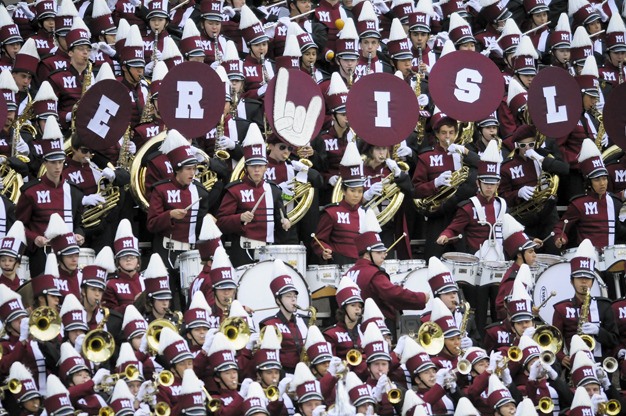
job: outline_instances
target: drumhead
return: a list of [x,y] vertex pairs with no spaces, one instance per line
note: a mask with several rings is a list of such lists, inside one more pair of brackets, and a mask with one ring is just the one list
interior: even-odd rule
[[474,264],[479,262],[479,257],[467,253],[457,252],[449,252],[442,255],[442,260],[445,264],[446,261],[450,263],[469,264]]
[[421,315],[431,310],[432,306],[433,293],[428,283],[429,277],[427,267],[409,272],[402,283],[402,286],[407,289],[417,292],[429,293],[429,300],[423,310],[403,310],[403,315]]
[[[270,288],[270,283],[274,279],[273,266],[273,261],[265,261],[253,265],[244,271],[239,281],[239,288],[237,292],[237,298],[243,306],[247,306],[255,310],[267,308],[276,306],[273,295]],[[304,308],[308,308],[311,303],[311,298],[307,284],[305,280],[296,269],[286,264],[289,274],[293,281],[294,286],[298,289],[298,305]],[[263,319],[277,314],[278,308],[255,312],[252,318],[256,329],[258,325]],[[299,313],[306,314],[306,312],[299,311]]]
[[[556,295],[547,301],[546,305],[540,309],[539,314],[546,323],[551,324],[554,311],[553,306],[559,302],[573,297],[575,293],[573,288],[569,281],[569,277],[571,272],[571,266],[569,262],[565,262],[552,265],[549,267],[540,275],[535,284],[533,295],[533,301],[535,306],[539,306],[543,301],[549,297],[551,292],[555,291]],[[604,283],[601,278],[597,276],[592,287],[591,292],[592,296],[606,296],[606,290],[603,285]],[[602,285],[598,284],[602,281]]]

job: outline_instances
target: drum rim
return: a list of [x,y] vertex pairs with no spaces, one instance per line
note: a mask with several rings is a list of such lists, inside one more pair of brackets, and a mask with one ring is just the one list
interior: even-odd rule
[[[445,260],[459,264],[476,264],[480,262],[479,257],[468,253],[456,252],[450,252],[442,254],[442,262]],[[459,259],[465,259],[465,261],[461,261],[450,257],[450,255],[454,256],[458,256]]]
[[322,270],[328,270],[332,269],[339,270],[339,266],[337,265],[332,265],[328,264],[330,265],[307,265],[307,271]]
[[182,253],[179,256],[179,258],[183,258],[192,257],[193,254],[193,257],[200,257],[200,255],[199,250],[189,250]]
[[[495,270],[504,269],[508,269],[510,266],[510,262],[506,261],[485,260],[485,261],[480,262],[481,267],[485,269]],[[496,265],[499,267],[494,267],[492,266]]]

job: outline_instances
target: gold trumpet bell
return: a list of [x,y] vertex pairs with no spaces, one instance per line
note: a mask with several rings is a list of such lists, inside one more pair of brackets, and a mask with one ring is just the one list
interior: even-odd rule
[[168,387],[172,385],[174,381],[174,376],[172,372],[168,370],[163,370],[158,374],[157,379],[157,384],[162,386],[166,386]]
[[233,345],[235,350],[239,350],[245,347],[249,340],[250,336],[250,331],[249,326],[246,320],[240,317],[228,317],[220,325],[220,330]]
[[96,329],[86,334],[82,348],[82,352],[85,358],[96,363],[106,362],[113,354],[115,349],[115,341],[112,335],[108,332]]
[[581,336],[580,334],[581,339],[585,342],[591,351],[593,351],[595,348],[596,341],[595,341],[594,337],[586,334],[582,334]]
[[169,416],[171,413],[171,409],[169,405],[165,402],[158,402],[155,407],[155,415],[158,416]]
[[547,397],[543,397],[539,399],[539,400],[537,408],[544,414],[549,414],[553,413],[554,407],[554,403],[551,398]]
[[599,415],[618,416],[621,412],[621,403],[617,400],[613,399],[603,403],[599,403],[597,413]]
[[440,353],[444,346],[444,335],[440,326],[434,322],[426,322],[420,326],[417,336],[417,341],[425,350],[430,355],[436,355]]
[[522,354],[522,350],[517,346],[512,346],[508,349],[507,354],[507,356],[509,360],[513,362],[517,362],[521,361],[523,355]]
[[264,391],[266,398],[270,401],[275,401],[279,399],[279,391],[277,387],[275,386],[268,386],[268,387],[264,389]]
[[353,367],[355,367],[361,364],[362,360],[362,354],[359,350],[355,349],[351,349],[347,352],[346,356],[346,360],[349,365]]
[[57,311],[52,308],[46,306],[42,306],[34,310],[31,315],[28,322],[30,334],[39,341],[44,342],[49,341],[55,338],[60,334],[61,328],[61,318]]

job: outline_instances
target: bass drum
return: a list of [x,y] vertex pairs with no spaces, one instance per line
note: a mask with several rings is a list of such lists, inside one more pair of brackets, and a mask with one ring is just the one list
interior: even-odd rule
[[409,272],[406,276],[401,285],[406,289],[416,292],[423,292],[429,294],[429,300],[423,310],[403,310],[403,315],[421,315],[431,310],[432,308],[432,304],[433,294],[428,283],[429,277],[427,267]]
[[[248,268],[244,271],[239,280],[239,287],[237,293],[237,298],[243,306],[247,306],[255,310],[268,308],[272,309],[255,312],[252,317],[256,329],[261,321],[277,313],[278,309],[274,301],[274,297],[270,287],[270,283],[274,278],[273,265],[273,261],[263,261]],[[311,304],[311,296],[307,284],[305,280],[298,271],[288,264],[286,264],[289,274],[293,281],[294,286],[298,289],[298,299],[297,304],[304,309],[308,308]],[[298,311],[302,314],[306,314],[306,311]]]
[[[547,301],[546,305],[541,308],[539,312],[540,317],[548,324],[552,324],[552,320],[554,311],[553,306],[559,302],[571,298],[575,295],[574,289],[569,282],[569,276],[571,272],[571,266],[569,262],[565,262],[552,265],[545,270],[537,280],[534,287],[533,300],[535,306],[541,305],[550,295],[552,291],[556,291],[556,295]],[[607,296],[606,286],[600,277],[597,276],[592,287],[591,292],[591,296]]]

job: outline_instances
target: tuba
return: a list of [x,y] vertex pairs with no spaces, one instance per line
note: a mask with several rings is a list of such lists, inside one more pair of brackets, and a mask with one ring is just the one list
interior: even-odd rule
[[113,354],[115,350],[115,341],[112,334],[104,330],[104,326],[108,320],[109,314],[109,308],[103,307],[104,316],[96,329],[88,332],[85,337],[82,347],[82,352],[85,358],[96,363],[106,362]]
[[458,189],[469,177],[469,166],[463,166],[462,168],[452,173],[450,186],[444,186],[439,189],[436,194],[425,198],[418,199],[414,199],[414,203],[418,211],[419,212],[426,215],[434,213],[448,200],[455,195]]

